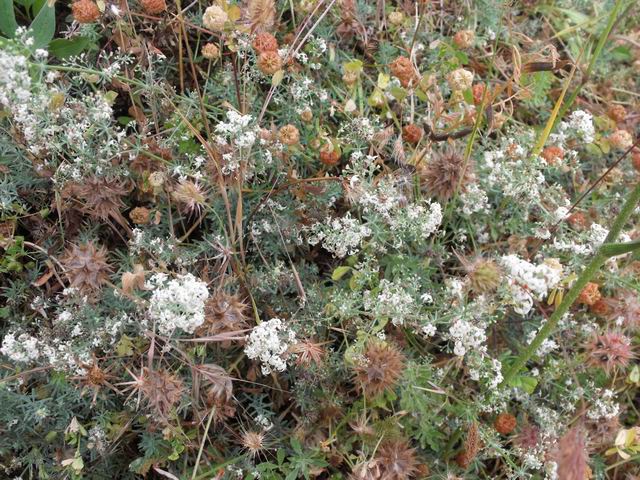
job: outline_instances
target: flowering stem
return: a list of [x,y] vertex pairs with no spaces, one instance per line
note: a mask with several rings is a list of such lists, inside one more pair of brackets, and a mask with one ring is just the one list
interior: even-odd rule
[[505,373],[502,385],[508,385],[540,347],[544,341],[553,333],[561,319],[572,305],[586,285],[601,268],[608,258],[633,251],[640,246],[640,242],[635,241],[617,245],[612,243],[618,236],[640,200],[640,182],[633,190],[627,199],[622,209],[616,218],[603,244],[591,261],[580,275],[568,292],[561,303],[538,332],[533,340],[518,356],[515,361]]

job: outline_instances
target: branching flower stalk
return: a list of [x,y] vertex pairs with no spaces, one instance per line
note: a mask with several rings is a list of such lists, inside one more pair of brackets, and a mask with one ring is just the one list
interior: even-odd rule
[[640,249],[640,241],[635,241],[624,243],[614,243],[627,221],[640,201],[640,182],[630,194],[620,212],[616,218],[605,240],[591,261],[577,279],[564,298],[562,302],[539,331],[533,340],[519,355],[504,375],[502,385],[509,385],[524,366],[535,354],[542,344],[555,330],[559,322],[573,304],[587,284],[601,268],[609,258],[625,254]]

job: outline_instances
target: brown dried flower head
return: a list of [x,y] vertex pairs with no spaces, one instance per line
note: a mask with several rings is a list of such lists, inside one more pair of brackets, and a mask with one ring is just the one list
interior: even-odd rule
[[278,43],[275,37],[271,33],[263,32],[258,34],[252,43],[254,50],[259,54],[269,51],[278,51]]
[[564,159],[564,151],[562,147],[556,146],[548,146],[542,151],[541,156],[549,165],[554,165],[560,162]]
[[258,58],[258,68],[263,74],[268,75],[273,75],[282,68],[283,62],[280,56],[277,51],[267,51],[260,54]]
[[494,427],[499,434],[506,435],[514,431],[517,425],[517,421],[515,417],[509,413],[503,412],[497,416],[494,422]]
[[408,87],[416,83],[420,79],[410,59],[403,56],[398,56],[390,65],[391,73],[398,79],[403,87]]
[[145,367],[141,375],[137,380],[137,386],[151,408],[153,408],[160,416],[165,417],[170,413],[172,409],[180,400],[184,391],[183,385],[181,379],[177,376],[163,370],[152,370]]
[[[210,297],[205,304],[205,321],[197,330],[198,335],[212,336],[223,333],[232,332],[244,329],[248,326],[248,320],[247,313],[249,309],[246,303],[242,301],[239,295],[235,294],[231,294],[220,290]],[[227,346],[224,341],[222,346]]]
[[440,200],[447,201],[458,189],[462,192],[466,191],[467,186],[474,180],[473,166],[471,162],[466,163],[464,157],[452,148],[450,148],[441,153],[437,153],[427,162],[426,166],[422,166],[419,172],[422,178],[423,184],[428,194]]
[[414,145],[420,142],[424,134],[424,130],[417,125],[412,123],[407,125],[403,127],[402,134],[403,139],[407,142]]
[[481,443],[479,431],[477,423],[473,422],[469,428],[461,452],[456,457],[456,462],[462,469],[467,469],[476,457],[479,452],[481,447]]
[[608,108],[607,112],[607,116],[613,120],[617,123],[623,122],[627,116],[627,112],[624,106],[618,104],[614,104]]
[[291,146],[299,143],[300,137],[298,129],[293,125],[289,124],[284,126],[279,130],[278,134],[278,138],[281,143]]
[[377,340],[369,341],[363,354],[363,358],[355,368],[356,382],[358,386],[367,396],[374,397],[394,388],[401,376],[404,368],[404,356],[396,347],[389,343]]
[[182,180],[175,188],[172,194],[173,199],[177,201],[186,212],[192,214],[196,214],[200,213],[206,203],[206,193],[199,183],[188,180]]
[[592,282],[588,282],[580,293],[578,299],[577,298],[578,303],[585,304],[590,306],[595,304],[602,296],[599,290],[599,285]]
[[130,219],[136,224],[142,225],[144,224],[148,224],[150,220],[150,213],[151,213],[149,209],[144,207],[136,207],[130,211],[129,214]]
[[498,264],[493,260],[479,257],[474,260],[470,260],[459,256],[467,275],[466,276],[469,287],[474,293],[481,294],[488,293],[496,290],[500,284],[502,277],[502,271]]
[[219,47],[215,44],[210,42],[205,44],[202,48],[201,52],[204,58],[208,59],[209,60],[213,60],[219,57],[220,53]]
[[261,451],[265,449],[265,437],[264,433],[260,432],[252,431],[245,431],[241,436],[240,442],[243,449],[247,451],[251,458],[257,457]]
[[613,132],[608,138],[611,146],[619,150],[625,150],[632,146],[634,142],[633,136],[626,130],[620,129]]
[[475,34],[473,30],[463,30],[456,33],[453,38],[453,42],[457,47],[462,49],[466,49],[472,46],[475,39]]
[[103,247],[97,248],[93,242],[89,242],[81,245],[72,245],[71,249],[67,250],[61,260],[62,265],[65,269],[65,273],[70,282],[70,286],[78,288],[84,291],[97,291],[109,278],[109,274],[113,271],[107,262],[107,250]]
[[140,3],[143,8],[145,12],[151,15],[155,15],[166,11],[167,7],[165,0],[140,0]]
[[81,24],[88,23],[92,23],[99,19],[101,14],[99,9],[95,2],[91,0],[79,0],[72,3],[71,7],[74,20]]
[[382,469],[382,475],[378,478],[388,480],[404,480],[414,478],[418,470],[418,462],[415,449],[411,447],[407,441],[402,439],[386,440],[381,443],[375,456],[375,458]]
[[62,193],[63,199],[68,201],[74,199],[73,206],[78,208],[84,213],[101,220],[107,220],[111,217],[120,223],[126,223],[120,212],[125,206],[123,199],[131,190],[131,186],[121,180],[102,177],[92,176],[83,179],[81,182],[75,182],[67,184]]

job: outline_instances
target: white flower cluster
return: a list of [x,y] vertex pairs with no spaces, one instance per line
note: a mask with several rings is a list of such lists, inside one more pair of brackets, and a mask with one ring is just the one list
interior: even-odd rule
[[451,325],[449,329],[449,335],[454,344],[454,354],[461,357],[471,350],[483,352],[487,349],[484,343],[487,337],[485,332],[486,326],[482,324],[475,324],[468,320],[461,318],[457,318]]
[[462,204],[462,210],[464,214],[469,216],[474,213],[488,213],[490,208],[487,194],[480,186],[475,183],[471,183],[467,188],[466,191],[461,194],[460,197]]
[[560,122],[559,129],[561,135],[565,133],[568,129],[586,143],[592,143],[595,138],[595,129],[593,123],[593,117],[590,113],[583,110],[575,110],[570,116],[567,122]]
[[521,315],[526,315],[532,308],[534,298],[540,300],[553,288],[561,281],[563,269],[561,264],[556,259],[548,259],[539,265],[535,265],[512,254],[512,255],[503,256],[500,261],[507,274],[511,293],[514,301],[514,310]]
[[189,273],[170,279],[168,275],[163,273],[157,273],[145,284],[146,288],[154,290],[150,301],[149,314],[150,318],[157,323],[158,329],[163,335],[168,335],[178,329],[191,333],[204,322],[204,311],[205,303],[209,296],[209,292],[206,283]]
[[620,411],[620,406],[615,401],[615,391],[607,389],[602,390],[597,389],[594,402],[591,407],[587,412],[587,417],[593,420],[611,419],[617,416]]
[[436,232],[442,221],[442,209],[440,203],[427,201],[423,204],[411,204],[399,210],[390,220],[390,227],[392,231],[397,234],[394,239],[396,248],[402,246],[402,237],[418,240],[427,238],[435,232]]
[[329,220],[325,223],[318,223],[309,228],[312,234],[307,241],[313,246],[321,242],[324,248],[338,257],[342,258],[357,253],[363,240],[371,235],[371,230],[365,225],[361,224],[358,219],[352,217],[348,211],[344,217]]
[[286,354],[290,346],[296,339],[295,332],[287,327],[281,319],[277,318],[273,318],[254,327],[252,331],[248,336],[244,351],[249,359],[258,359],[261,363],[261,370],[264,375],[268,375],[274,370],[280,372],[284,371],[287,365],[286,360]]
[[486,181],[492,187],[500,189],[505,196],[527,202],[533,202],[539,199],[541,186],[545,183],[545,178],[541,171],[547,166],[540,158],[529,158],[528,149],[518,145],[510,150],[506,148],[484,152],[484,162],[489,171]]
[[371,311],[375,317],[389,317],[394,325],[403,325],[410,315],[415,314],[418,310],[414,297],[406,288],[407,285],[415,285],[418,283],[417,279],[397,279],[392,282],[383,278],[379,285],[379,289],[377,293],[370,291],[365,291],[364,296],[364,306],[365,310]]
[[237,147],[244,148],[252,146],[255,142],[257,138],[256,131],[251,125],[254,118],[250,115],[242,115],[234,110],[228,110],[226,114],[228,122],[221,122],[215,127],[215,131],[218,135],[216,141],[222,145],[227,145],[229,141]]
[[14,362],[19,363],[30,363],[36,361],[40,356],[40,351],[41,347],[38,339],[26,333],[20,333],[16,338],[16,332],[9,333],[3,338],[2,345],[0,348],[0,352]]

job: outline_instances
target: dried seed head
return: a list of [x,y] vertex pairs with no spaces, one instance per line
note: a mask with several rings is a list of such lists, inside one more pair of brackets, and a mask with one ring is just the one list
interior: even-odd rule
[[456,33],[453,38],[453,42],[457,47],[462,49],[466,49],[472,46],[475,39],[475,34],[473,30],[463,30]]
[[145,367],[141,376],[138,380],[136,385],[146,400],[149,406],[153,408],[160,416],[165,417],[169,414],[172,409],[180,400],[184,391],[182,382],[180,378],[166,371],[160,370],[152,370]]
[[619,292],[617,297],[605,299],[610,310],[609,317],[612,320],[623,323],[625,326],[635,328],[640,326],[640,298],[637,292],[630,290],[624,290]]
[[564,151],[562,147],[556,146],[548,146],[542,151],[541,156],[548,164],[553,165],[560,162],[564,159]]
[[274,0],[249,0],[246,12],[251,31],[255,33],[272,31],[275,25],[276,17],[276,10]]
[[65,269],[65,273],[70,282],[71,287],[76,287],[85,291],[96,291],[108,280],[109,274],[112,270],[107,261],[107,251],[105,247],[98,248],[91,242],[80,245],[72,245],[71,249],[66,251],[64,256],[61,258],[61,262]]
[[389,65],[392,73],[400,82],[403,87],[408,87],[416,83],[420,79],[410,59],[403,56],[399,56]]
[[625,150],[632,146],[634,142],[632,135],[626,130],[619,129],[613,132],[609,137],[609,141],[612,146],[613,147],[619,150]]
[[82,24],[95,22],[100,16],[100,11],[96,3],[91,0],[78,0],[71,4],[72,13],[74,20]]
[[375,456],[375,460],[377,460],[381,466],[383,475],[378,478],[388,480],[404,480],[415,477],[418,470],[418,462],[415,449],[410,447],[409,443],[405,440],[400,439],[398,440],[389,440],[381,443]]
[[577,301],[580,303],[585,304],[590,306],[596,303],[602,296],[599,290],[599,285],[592,282],[588,282],[580,293]]
[[388,18],[389,22],[393,25],[398,26],[403,24],[405,19],[405,16],[403,12],[399,11],[393,11],[389,13]]
[[275,37],[271,34],[267,32],[262,33],[258,34],[252,43],[254,50],[259,54],[269,51],[278,51],[278,43]]
[[478,426],[474,421],[470,426],[467,432],[467,435],[464,442],[462,451],[456,456],[456,462],[462,469],[467,469],[476,457],[481,448],[481,444]]
[[149,223],[150,219],[150,209],[143,207],[136,207],[130,211],[129,214],[130,219],[136,224],[140,225]]
[[159,14],[160,13],[166,11],[167,7],[165,0],[140,0],[140,3],[146,13],[153,15]]
[[423,184],[428,194],[440,200],[445,201],[452,197],[458,187],[463,193],[474,178],[472,161],[465,165],[465,161],[464,157],[451,148],[441,153],[436,154],[427,162],[426,166],[422,166],[419,172],[422,177]]
[[248,320],[247,313],[249,310],[248,306],[242,301],[239,295],[227,293],[223,291],[219,291],[209,298],[205,304],[205,321],[197,331],[198,335],[210,336],[245,329],[248,325]]
[[602,368],[609,374],[615,368],[623,368],[627,366],[630,360],[634,358],[634,354],[632,348],[630,339],[621,333],[615,332],[608,332],[601,335],[595,336],[587,346],[588,362],[590,365]]
[[265,448],[265,436],[262,432],[247,431],[242,434],[240,442],[242,446],[253,459]]
[[453,92],[461,92],[469,89],[472,87],[474,75],[473,72],[460,68],[451,72],[447,76],[447,81],[450,87]]
[[404,357],[400,351],[390,343],[376,340],[369,341],[363,354],[363,358],[355,368],[356,382],[361,390],[370,397],[374,397],[388,390],[393,389],[400,378],[404,367]]
[[225,24],[229,19],[227,13],[219,6],[214,4],[208,7],[205,11],[203,18],[203,24],[205,28],[214,32],[220,32],[224,30]]
[[412,123],[405,126],[402,131],[402,136],[405,141],[411,144],[415,144],[419,143],[424,134],[424,130],[417,125]]
[[515,417],[508,413],[504,412],[497,416],[494,423],[494,427],[499,434],[505,435],[509,434],[515,429],[517,425],[517,421]]
[[502,271],[496,262],[491,259],[485,259],[480,257],[472,261],[463,260],[463,265],[467,273],[467,277],[469,284],[469,288],[474,292],[478,294],[488,293],[496,290],[500,284],[502,277]]
[[196,182],[189,180],[182,180],[176,187],[171,196],[179,203],[186,212],[198,214],[206,204],[206,196],[202,187]]
[[130,186],[118,179],[111,179],[104,177],[91,176],[84,179],[80,182],[75,182],[67,184],[62,193],[62,199],[67,200],[74,199],[78,201],[73,203],[73,206],[78,205],[81,211],[95,218],[102,220],[107,220],[111,218],[124,222],[120,210],[125,207],[123,199],[131,190]]
[[211,60],[215,59],[219,57],[220,53],[219,47],[215,44],[210,42],[205,44],[202,48],[201,52],[204,58]]
[[293,125],[289,124],[284,126],[279,130],[278,135],[279,141],[284,144],[290,146],[298,144],[300,139],[299,130]]
[[268,75],[272,75],[281,70],[283,62],[280,56],[277,51],[267,51],[260,54],[258,58],[258,68],[263,74]]
[[607,116],[613,120],[617,123],[623,122],[627,115],[627,111],[623,105],[616,104],[608,108],[607,112]]

